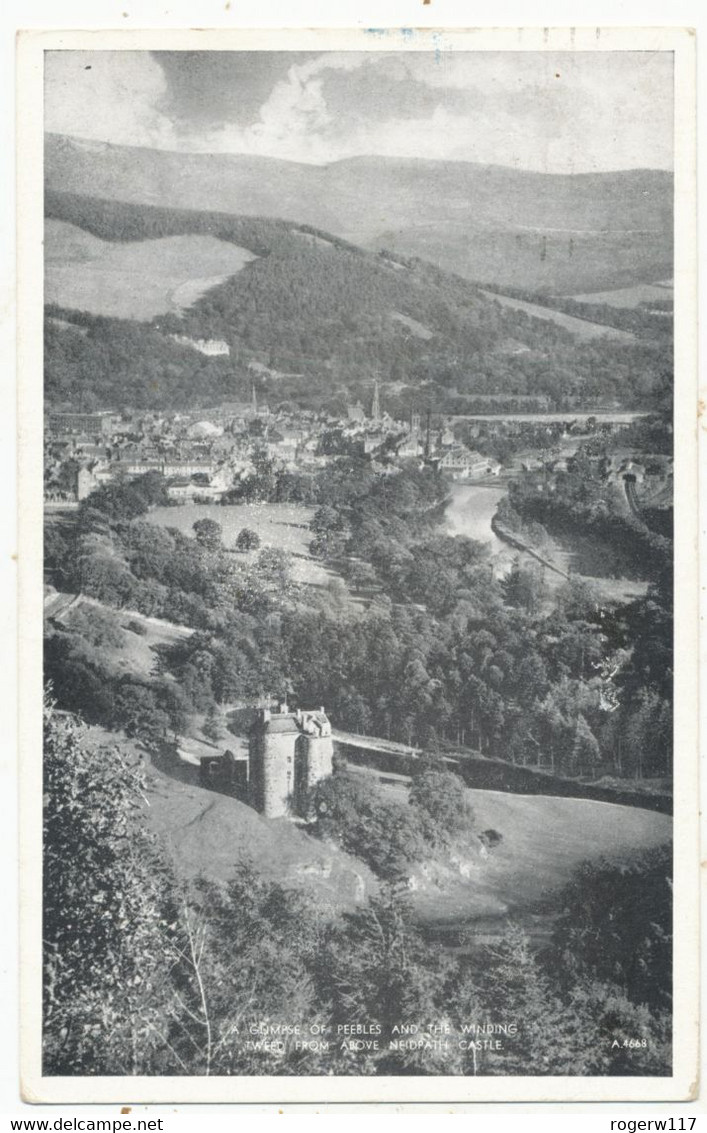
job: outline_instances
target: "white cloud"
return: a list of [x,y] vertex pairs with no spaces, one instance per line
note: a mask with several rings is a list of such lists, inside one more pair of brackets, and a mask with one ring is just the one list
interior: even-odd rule
[[260,109],[258,121],[246,128],[227,123],[222,128],[193,139],[189,148],[223,152],[234,152],[277,157],[304,162],[323,163],[343,156],[340,143],[333,145],[328,135],[336,124],[328,110],[323,91],[323,73],[329,71],[351,71],[363,65],[367,57],[360,53],[330,52],[304,63],[291,66],[285,79],[276,83],[270,95]]
[[[47,53],[46,122],[50,130],[126,144],[192,151],[239,153],[318,163],[364,154],[461,160],[511,165],[551,172],[576,172],[646,166],[670,169],[672,162],[671,58],[665,53],[453,53],[327,53],[293,64],[264,101],[253,125],[241,126],[235,114],[213,129],[170,120],[168,85],[158,61],[145,52],[56,52]],[[426,115],[401,118],[381,94],[380,114],[365,113],[344,123],[326,102],[334,83],[345,84],[345,74],[374,61],[390,82],[413,79],[439,95],[439,106]],[[470,97],[468,112],[459,111],[458,98],[445,107],[445,91],[479,92],[480,110]]]
[[163,148],[178,148],[178,140],[171,121],[162,108],[167,89],[166,79],[160,65],[145,51],[56,51],[47,52],[45,58],[45,128],[50,131],[122,144]]

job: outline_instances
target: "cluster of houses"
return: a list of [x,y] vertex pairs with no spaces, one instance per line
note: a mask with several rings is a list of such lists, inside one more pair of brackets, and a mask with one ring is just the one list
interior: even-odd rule
[[333,433],[352,451],[370,456],[373,469],[391,476],[406,462],[428,463],[438,467],[452,478],[465,480],[497,475],[502,465],[458,442],[449,426],[436,426],[434,430],[414,411],[408,422],[399,422],[380,410],[377,388],[369,415],[359,403],[348,408],[346,418],[292,408],[271,413],[266,405],[258,404],[254,390],[249,403],[232,402],[193,414],[125,413],[51,413],[47,419],[45,442],[45,500],[58,503],[79,502],[104,483],[156,471],[168,480],[168,493],[175,502],[218,500],[241,480],[255,474],[254,455],[256,450],[280,468],[307,473],[327,466],[336,456],[322,440]]
[[[441,421],[413,412],[405,423],[381,410],[377,384],[368,413],[360,402],[348,406],[345,416],[288,407],[272,413],[266,404],[258,403],[254,387],[249,402],[225,402],[210,410],[182,414],[139,411],[119,414],[110,411],[52,413],[47,417],[45,439],[45,501],[62,505],[79,502],[104,483],[156,471],[168,480],[167,492],[175,503],[216,501],[256,473],[255,454],[267,457],[276,468],[306,474],[327,467],[341,451],[369,457],[372,469],[380,475],[395,475],[406,463],[434,466],[451,479],[478,483],[499,475],[502,463],[472,448],[475,443],[487,448],[491,430],[496,440],[515,439],[507,463],[510,470],[530,472],[544,468],[552,472],[566,471],[569,458],[591,436],[607,439],[618,423],[584,421],[447,418]],[[608,479],[641,483],[647,472],[627,453],[615,452],[605,472]]]

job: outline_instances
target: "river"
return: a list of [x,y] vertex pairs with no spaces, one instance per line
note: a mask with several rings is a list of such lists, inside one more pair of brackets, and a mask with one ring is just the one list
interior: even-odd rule
[[[503,487],[490,487],[454,482],[450,486],[450,499],[444,515],[446,533],[454,536],[461,535],[487,543],[493,557],[494,574],[497,579],[507,575],[516,559],[538,570],[538,562],[535,557],[515,549],[498,538],[491,528],[491,521],[500,500],[506,493]],[[610,576],[603,574],[583,574],[577,569],[576,554],[569,540],[548,539],[541,550],[542,558],[556,566],[558,571],[543,568],[543,577],[551,593],[564,586],[568,575],[590,583],[599,601],[610,604],[633,601],[646,593],[648,582]]]
[[494,533],[491,527],[491,521],[500,500],[506,494],[505,489],[498,487],[489,487],[462,483],[457,481],[452,483],[450,489],[450,500],[445,511],[445,523],[448,534],[455,536],[462,535],[489,545],[492,555],[508,554],[509,549]]
[[[465,536],[487,544],[494,561],[494,574],[497,579],[507,575],[516,559],[537,569],[537,560],[530,555],[516,549],[499,539],[492,529],[491,522],[500,500],[506,493],[505,488],[484,486],[454,482],[450,491],[450,501],[445,512],[445,521],[448,534]],[[571,556],[553,545],[552,552],[552,561],[557,563],[560,572],[569,572]],[[565,582],[563,574],[547,570],[544,574],[551,591]]]

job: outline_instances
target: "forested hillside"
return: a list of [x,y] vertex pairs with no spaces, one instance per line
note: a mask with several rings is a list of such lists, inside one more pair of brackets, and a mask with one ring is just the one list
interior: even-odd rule
[[[248,250],[257,258],[211,289],[184,312],[162,315],[149,325],[50,307],[46,342],[46,393],[49,403],[86,407],[156,406],[165,409],[210,403],[248,393],[252,377],[247,364],[256,360],[279,374],[260,377],[261,393],[274,403],[288,400],[341,412],[348,401],[369,397],[374,377],[382,381],[384,408],[405,413],[412,402],[448,412],[465,412],[473,394],[544,394],[558,407],[617,398],[628,407],[660,405],[671,376],[670,330],[624,343],[605,338],[583,341],[554,323],[502,305],[467,281],[422,261],[366,252],[330,234],[280,220],[144,207],[64,194],[47,193],[47,215],[107,241],[148,241],[180,234],[206,234]],[[170,334],[223,339],[230,345],[230,358],[208,359],[172,341]]]

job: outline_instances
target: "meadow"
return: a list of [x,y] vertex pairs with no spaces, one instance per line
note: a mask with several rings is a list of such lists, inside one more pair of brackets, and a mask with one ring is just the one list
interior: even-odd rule
[[206,291],[238,272],[256,257],[244,248],[208,235],[190,234],[135,241],[107,242],[71,224],[48,218],[45,223],[45,301],[63,308],[86,311],[96,315],[145,321],[165,313],[178,311],[192,305]]
[[[173,527],[191,536],[194,522],[203,518],[213,519],[222,526],[224,547],[234,548],[239,533],[244,527],[256,532],[260,539],[260,549],[267,546],[283,550],[289,555],[293,581],[324,587],[336,574],[309,556],[309,544],[313,537],[309,524],[315,509],[299,505],[262,502],[227,506],[191,504],[175,507],[159,507],[152,510],[146,518],[163,527]],[[244,562],[256,560],[259,550],[238,553]]]
[[439,887],[427,886],[416,895],[417,914],[423,921],[482,920],[540,914],[552,895],[568,883],[575,869],[587,860],[629,857],[635,852],[671,842],[672,818],[652,811],[589,800],[525,795],[485,790],[471,790],[477,830],[494,829],[502,835],[502,841],[489,852],[488,858],[474,857],[463,863],[458,877],[446,876]]
[[[631,333],[584,319],[574,317],[548,307],[494,292],[483,292],[487,297],[498,302],[501,306],[524,312],[529,316],[550,321],[575,335],[582,341],[605,337],[616,342],[628,344],[635,341],[635,336]],[[588,297],[597,302],[601,301],[599,296]]]

